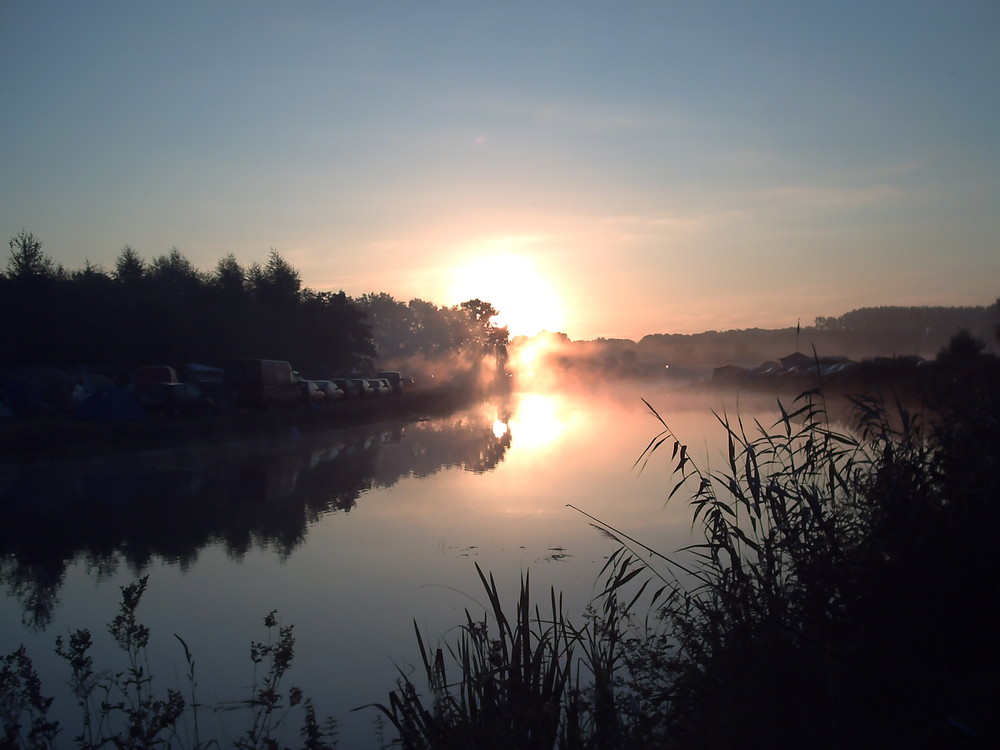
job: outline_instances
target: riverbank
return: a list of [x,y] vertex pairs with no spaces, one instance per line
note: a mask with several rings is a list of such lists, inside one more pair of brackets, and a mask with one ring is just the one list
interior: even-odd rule
[[215,415],[170,417],[157,415],[134,421],[78,421],[64,415],[50,415],[0,420],[0,464],[15,464],[65,458],[85,458],[117,452],[152,450],[191,445],[207,445],[267,436],[291,429],[309,431],[396,421],[414,421],[446,416],[489,394],[480,390],[449,386],[407,392],[400,397],[388,397],[327,405],[262,411],[246,409]]

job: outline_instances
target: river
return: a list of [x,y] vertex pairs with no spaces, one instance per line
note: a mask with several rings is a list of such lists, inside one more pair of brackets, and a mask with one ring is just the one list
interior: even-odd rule
[[[276,609],[281,623],[294,625],[297,656],[284,684],[300,686],[321,714],[339,721],[339,748],[378,748],[377,711],[350,709],[386,699],[398,675],[419,663],[413,621],[432,644],[453,636],[467,609],[481,613],[485,600],[473,563],[493,574],[506,601],[514,603],[521,575],[529,574],[532,591],[547,596],[550,585],[563,593],[566,613],[576,619],[597,592],[597,574],[615,546],[570,504],[667,553],[691,542],[690,509],[681,495],[665,503],[671,484],[669,452],[657,453],[641,473],[633,465],[659,427],[640,397],[653,404],[696,457],[708,464],[723,459],[724,434],[711,409],[774,421],[773,399],[737,402],[736,396],[701,396],[651,387],[586,393],[520,393],[440,419],[307,434],[293,431],[261,441],[0,469],[3,521],[0,527],[0,576],[6,595],[0,602],[0,652],[7,653],[24,643],[40,674],[44,692],[58,697],[50,715],[63,722],[62,745],[69,746],[80,720],[64,689],[68,666],[52,652],[55,637],[83,627],[94,633],[96,667],[123,668],[105,625],[117,614],[121,586],[148,575],[148,588],[137,615],[151,630],[151,664],[157,691],[172,687],[188,692],[182,648],[173,633],[184,639],[195,658],[199,702],[214,708],[247,698],[251,680],[250,641],[264,639],[263,616]],[[240,710],[204,713],[200,720],[202,734],[230,740],[246,727],[245,714]]]

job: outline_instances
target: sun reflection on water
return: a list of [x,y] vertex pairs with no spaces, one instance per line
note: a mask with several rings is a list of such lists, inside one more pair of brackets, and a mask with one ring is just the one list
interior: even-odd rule
[[534,451],[554,447],[560,437],[569,427],[573,417],[563,398],[557,394],[537,393],[526,393],[520,395],[509,424],[513,442],[519,450],[530,450]]

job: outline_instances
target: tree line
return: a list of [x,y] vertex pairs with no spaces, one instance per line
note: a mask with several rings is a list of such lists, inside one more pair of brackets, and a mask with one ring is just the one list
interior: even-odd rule
[[956,330],[966,329],[979,338],[988,338],[995,323],[998,304],[990,306],[965,306],[955,307],[933,306],[885,306],[858,308],[838,316],[827,317],[821,316],[815,318],[816,331],[919,331],[925,335],[940,336],[952,336]]
[[752,329],[706,332],[695,334],[653,334],[643,337],[635,347],[643,360],[662,359],[667,362],[695,367],[714,367],[733,364],[753,367],[767,360],[774,360],[796,351],[810,353],[815,349],[820,356],[844,355],[854,360],[887,356],[919,356],[930,360],[958,333],[964,330],[977,339],[992,343],[1000,316],[1000,300],[993,305],[972,307],[896,307],[890,306],[856,309],[838,317],[817,317],[814,326],[796,326],[780,329]]
[[414,354],[433,359],[466,352],[478,360],[491,353],[501,360],[505,354],[507,333],[490,322],[497,311],[488,303],[473,299],[450,308],[419,300],[402,303],[381,292],[352,298],[343,292],[316,291],[303,286],[299,272],[273,248],[265,263],[240,264],[232,253],[221,258],[210,272],[199,271],[176,247],[147,261],[126,244],[109,270],[87,261],[81,269],[69,270],[51,260],[36,235],[23,230],[9,241],[11,253],[4,273],[0,273],[0,312],[7,324],[0,329],[0,364],[47,364],[66,366],[82,363],[132,367],[148,364],[220,363],[235,357],[286,359],[304,371],[361,372]]

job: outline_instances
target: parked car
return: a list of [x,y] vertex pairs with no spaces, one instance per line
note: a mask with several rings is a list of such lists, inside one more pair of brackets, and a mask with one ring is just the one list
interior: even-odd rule
[[300,403],[304,405],[324,404],[325,394],[319,387],[315,381],[304,379],[300,379],[298,383],[300,391]]
[[360,399],[365,399],[374,397],[378,394],[373,389],[370,383],[367,379],[359,378],[351,378],[348,383],[354,387]]
[[367,379],[376,397],[382,397],[391,395],[392,390],[387,380],[376,378]]
[[200,387],[191,383],[167,382],[149,383],[138,398],[147,412],[166,414],[173,416],[184,415],[202,415],[209,414],[215,411],[216,405],[215,401],[204,393]]
[[393,394],[398,396],[402,394],[404,378],[399,371],[381,371],[376,374],[381,379],[386,380],[390,386]]
[[329,380],[316,380],[316,385],[323,393],[325,397],[324,400],[325,403],[334,403],[346,400],[347,396],[345,392],[333,381]]
[[352,385],[351,380],[346,378],[335,378],[330,381],[337,386],[344,394],[345,400],[353,400],[360,399],[361,395],[356,386]]

